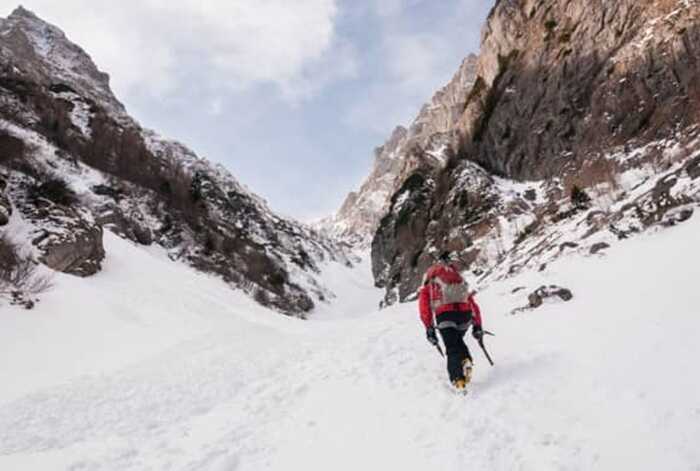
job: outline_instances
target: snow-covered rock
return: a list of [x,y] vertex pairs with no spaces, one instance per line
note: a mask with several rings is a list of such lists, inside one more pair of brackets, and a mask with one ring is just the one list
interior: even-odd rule
[[22,237],[33,246],[38,260],[53,270],[83,277],[93,275],[99,271],[105,255],[102,241],[103,233],[102,228],[95,222],[91,212],[68,196],[59,193],[71,191],[67,188],[52,189],[51,185],[63,185],[63,180],[51,180],[43,183],[34,178],[17,173],[9,181],[9,196],[17,210],[12,226],[8,229],[8,233],[23,229]]

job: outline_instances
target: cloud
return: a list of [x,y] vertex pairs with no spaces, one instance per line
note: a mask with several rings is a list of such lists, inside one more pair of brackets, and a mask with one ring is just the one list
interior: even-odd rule
[[[275,85],[285,96],[297,99],[306,95],[316,86],[313,72],[327,62],[336,63],[337,57],[330,54],[335,44],[336,0],[300,0],[293,2],[286,0],[177,0],[125,0],[118,2],[95,2],[91,0],[25,0],[25,6],[63,29],[69,37],[87,50],[102,69],[111,74],[118,94],[142,94],[169,95],[184,87],[227,87],[237,90],[244,90],[261,83]],[[351,55],[346,47],[342,71],[349,74],[353,72]],[[8,12],[15,6],[14,1],[0,0],[0,6]]]

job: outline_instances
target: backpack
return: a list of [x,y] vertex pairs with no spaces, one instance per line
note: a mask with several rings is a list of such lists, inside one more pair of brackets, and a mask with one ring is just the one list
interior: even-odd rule
[[437,274],[429,281],[439,288],[441,296],[437,299],[431,299],[431,306],[434,312],[441,307],[446,305],[466,303],[470,294],[468,283],[453,269],[449,267],[450,272],[445,272]]

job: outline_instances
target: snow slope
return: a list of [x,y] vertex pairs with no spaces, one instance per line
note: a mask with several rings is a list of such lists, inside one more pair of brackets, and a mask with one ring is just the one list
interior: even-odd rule
[[[57,289],[45,297],[35,312],[1,306],[0,357],[0,470],[358,470],[362,469],[441,470],[655,469],[700,470],[700,382],[694,361],[700,353],[697,284],[700,256],[694,247],[700,228],[700,217],[679,226],[617,245],[606,256],[562,258],[543,273],[526,274],[494,285],[479,295],[488,328],[498,335],[488,340],[497,366],[491,369],[471,341],[477,366],[470,396],[460,398],[449,390],[442,361],[425,340],[413,305],[400,305],[378,313],[373,309],[381,296],[358,271],[334,269],[325,274],[331,284],[347,287],[336,302],[305,323],[268,312],[215,280],[109,235],[106,269],[91,281],[57,277]],[[518,286],[536,287],[546,281],[572,288],[575,300],[514,316],[505,313],[524,302],[526,290],[510,294]]]

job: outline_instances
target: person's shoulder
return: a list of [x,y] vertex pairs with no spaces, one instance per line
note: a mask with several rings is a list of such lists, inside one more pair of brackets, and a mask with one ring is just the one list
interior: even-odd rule
[[428,268],[426,272],[426,276],[427,278],[431,278],[435,276],[445,270],[445,266],[443,264],[437,263]]
[[426,272],[424,278],[427,282],[437,277],[446,278],[444,277],[452,278],[456,276],[461,278],[461,276],[456,268],[451,265],[438,263],[429,268]]
[[422,286],[425,286],[429,284],[434,277],[435,275],[434,268],[436,267],[432,266],[425,271],[422,281]]

